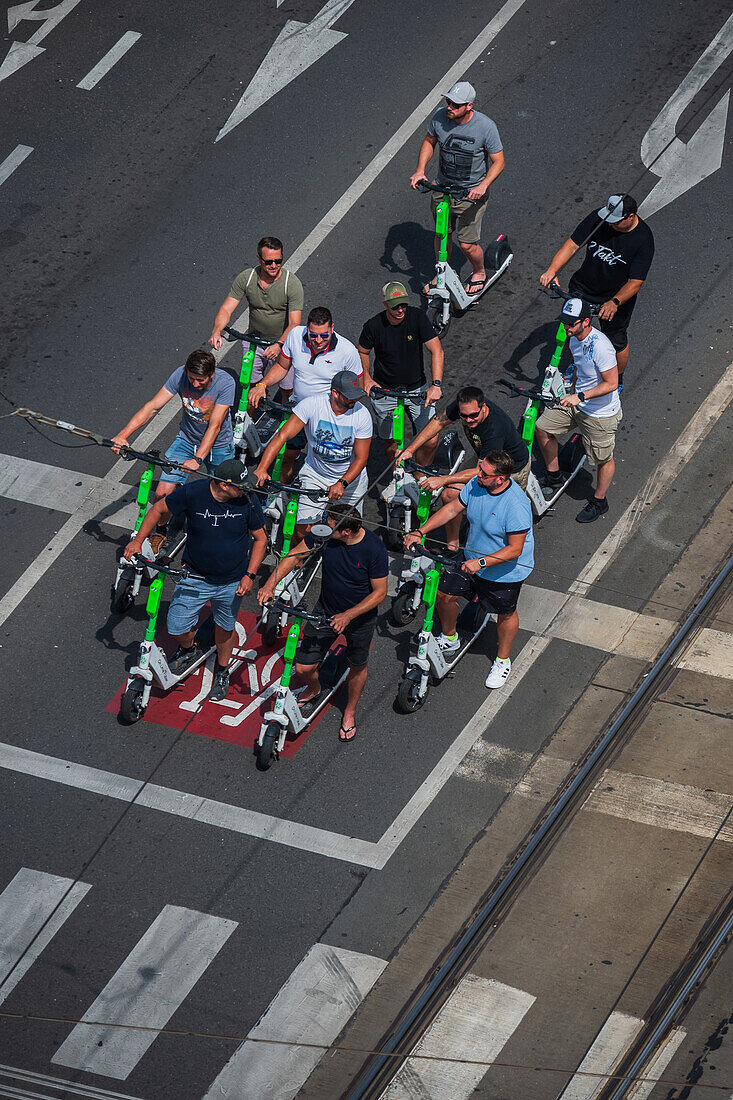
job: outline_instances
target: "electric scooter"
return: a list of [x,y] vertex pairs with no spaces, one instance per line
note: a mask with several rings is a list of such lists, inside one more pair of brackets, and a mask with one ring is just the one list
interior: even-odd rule
[[[318,490],[309,490],[269,480],[266,484],[268,491],[274,489],[276,505],[281,521],[282,545],[279,552],[276,547],[276,538],[270,532],[270,548],[278,559],[285,558],[290,551],[297,521],[298,501],[300,496],[306,496],[315,502],[322,503],[325,510],[328,503],[328,495]],[[278,582],[274,594],[280,605],[298,606],[307,592],[317,572],[320,556],[304,563],[304,567]],[[260,633],[265,646],[274,646],[281,631],[286,626],[288,615],[281,607],[279,613],[272,604],[263,607],[260,621]]]
[[227,325],[221,332],[228,341],[242,340],[243,349],[242,363],[238,379],[233,371],[226,371],[234,377],[238,393],[236,412],[233,416],[233,439],[235,456],[246,461],[248,456],[254,462],[264,450],[264,443],[249,413],[248,402],[254,361],[257,348],[264,348],[270,346],[271,340],[264,339],[252,333],[241,333]]
[[513,260],[510,244],[506,234],[501,234],[485,249],[485,263],[487,278],[483,288],[475,294],[468,294],[458,274],[448,263],[447,240],[449,229],[449,197],[461,200],[467,197],[468,191],[447,185],[439,186],[423,180],[417,184],[417,189],[425,193],[433,191],[443,196],[438,202],[435,217],[435,234],[440,240],[438,259],[436,263],[436,284],[429,287],[427,314],[437,335],[441,338],[447,331],[451,318],[451,304],[456,311],[464,311],[473,306],[503,273]]
[[[149,539],[144,540],[142,548],[142,558],[138,557],[135,565],[120,554],[111,593],[111,608],[114,613],[123,614],[132,607],[144,580],[149,584],[156,574],[156,561],[171,561],[178,554],[185,542],[186,536],[185,526],[172,520],[165,540],[156,558]],[[180,464],[162,459],[159,451],[137,452],[125,447],[120,453],[123,458],[139,458],[147,462],[140,479],[136,499],[138,514],[129,539],[135,538],[142,524],[148,506],[156,465],[165,470],[178,469]],[[152,560],[151,564],[141,564],[144,558]]]
[[461,567],[453,555],[437,552],[422,545],[421,554],[433,563],[425,578],[422,593],[422,600],[427,608],[419,637],[417,653],[410,657],[398,690],[396,702],[398,710],[403,713],[414,713],[424,704],[430,685],[438,683],[448,676],[452,676],[458,664],[492,620],[491,612],[482,613],[477,601],[471,601],[467,607],[474,610],[475,619],[472,633],[462,644],[454,656],[448,657],[441,650],[436,637],[432,632],[439,579],[443,569],[458,571]]
[[[387,545],[390,550],[398,551],[403,548],[403,535],[412,529],[412,512],[419,507],[421,489],[412,474],[408,473],[402,460],[395,462],[392,479],[380,494],[387,510]],[[379,429],[380,438],[393,441],[400,451],[405,447],[405,404],[408,399],[424,401],[427,386],[414,390],[402,388],[390,389],[375,385],[369,393],[374,397],[394,397],[397,403],[390,418],[383,421]]]

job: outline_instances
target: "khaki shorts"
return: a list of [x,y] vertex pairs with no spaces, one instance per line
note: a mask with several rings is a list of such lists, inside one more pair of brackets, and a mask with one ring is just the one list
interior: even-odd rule
[[516,484],[518,484],[520,488],[526,491],[528,483],[529,475],[531,471],[531,458],[521,470],[516,471],[511,475]]
[[585,451],[590,461],[596,465],[608,461],[614,454],[615,434],[622,417],[622,412],[606,417],[592,417],[576,408],[557,407],[548,409],[537,420],[536,426],[551,435],[560,436],[576,429],[581,435]]
[[[452,235],[456,231],[458,242],[466,244],[476,244],[480,242],[481,225],[488,200],[488,192],[477,203],[463,198],[463,200],[450,199],[449,222],[449,231]],[[431,208],[434,218],[438,202],[441,197],[437,192],[431,192]]]

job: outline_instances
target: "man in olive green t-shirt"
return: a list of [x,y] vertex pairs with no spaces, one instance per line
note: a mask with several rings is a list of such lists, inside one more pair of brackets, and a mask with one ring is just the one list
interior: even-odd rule
[[[246,297],[249,305],[248,331],[273,341],[269,347],[256,350],[252,375],[252,383],[261,379],[266,369],[278,358],[285,338],[292,328],[301,323],[304,297],[302,284],[295,274],[283,267],[283,245],[279,239],[270,236],[261,238],[257,247],[259,266],[243,270],[235,279],[227,297],[217,313],[209,344],[218,350],[222,343],[221,330],[229,323],[232,313],[241,300]],[[284,398],[288,399],[293,389],[292,368],[279,385]]]

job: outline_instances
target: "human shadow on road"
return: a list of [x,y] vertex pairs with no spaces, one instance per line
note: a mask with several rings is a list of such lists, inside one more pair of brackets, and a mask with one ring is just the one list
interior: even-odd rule
[[[531,384],[541,379],[556,345],[557,321],[550,321],[537,326],[518,343],[500,368],[502,373],[523,384]],[[564,352],[561,367],[565,366],[569,353]],[[538,353],[535,364],[534,352]]]
[[[434,234],[431,228],[413,221],[396,224],[390,227],[385,238],[384,249],[380,261],[381,266],[401,281],[407,283],[410,289],[419,295],[424,285],[434,274],[435,257],[433,246]],[[449,260],[458,272],[464,259],[460,249],[454,246],[452,256]]]

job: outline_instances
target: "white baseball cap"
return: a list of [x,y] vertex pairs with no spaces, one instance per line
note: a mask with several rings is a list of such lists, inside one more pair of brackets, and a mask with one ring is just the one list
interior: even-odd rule
[[474,102],[476,95],[476,91],[472,84],[466,81],[460,81],[453,85],[449,91],[443,94],[445,98],[458,105],[462,105]]

